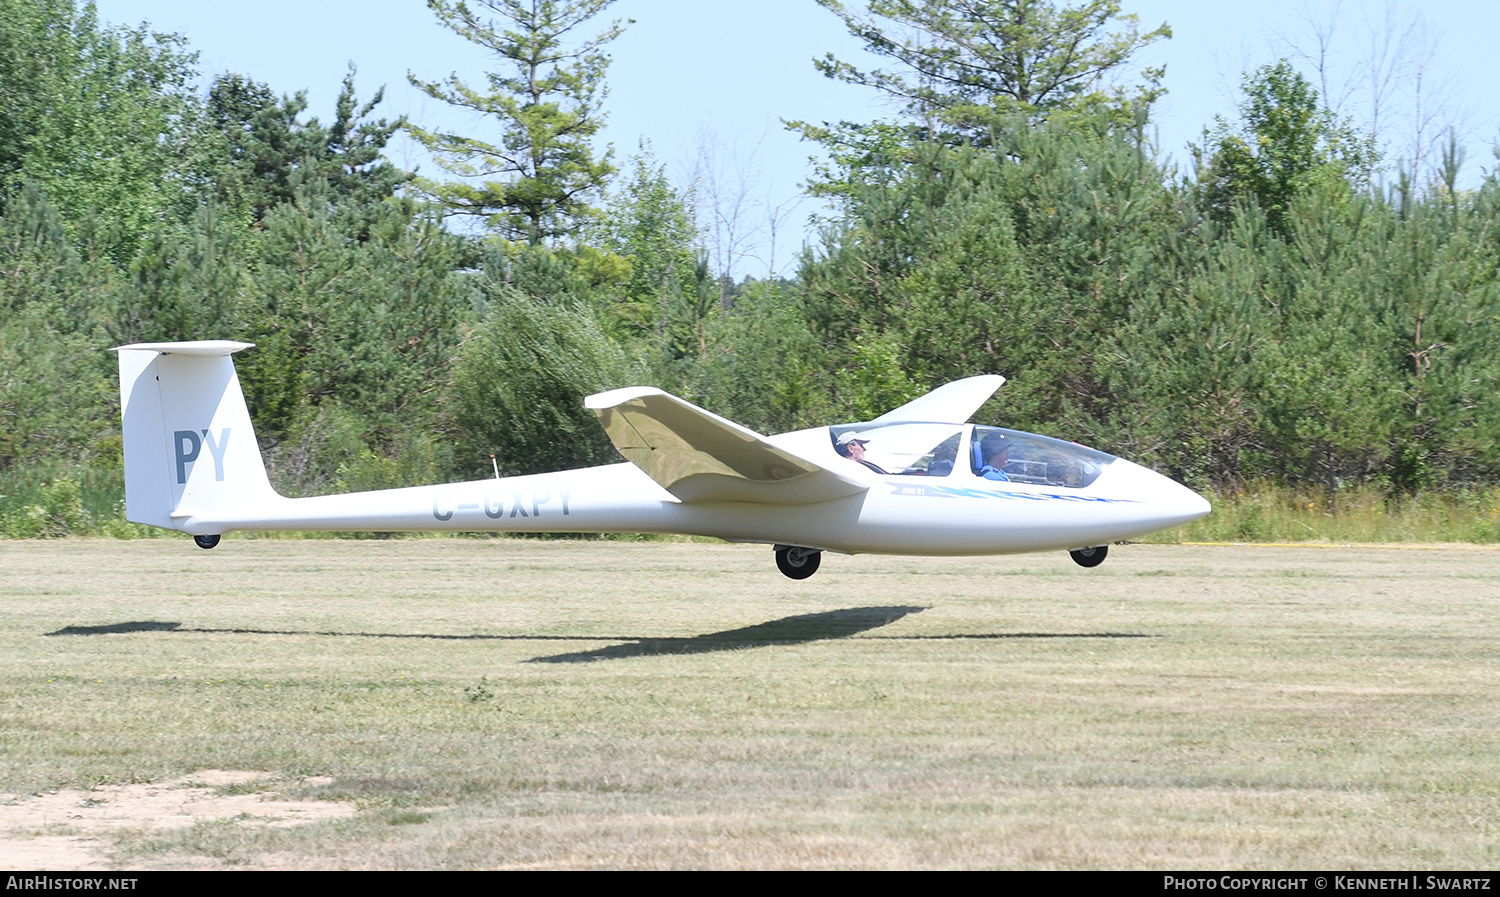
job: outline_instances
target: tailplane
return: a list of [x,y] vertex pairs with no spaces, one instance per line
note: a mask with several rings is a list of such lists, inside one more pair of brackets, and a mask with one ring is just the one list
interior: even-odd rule
[[269,482],[231,356],[252,344],[229,341],[198,341],[136,344],[118,348],[123,430],[127,518],[134,522],[170,529],[181,529],[178,522],[195,515],[218,515],[277,496]]

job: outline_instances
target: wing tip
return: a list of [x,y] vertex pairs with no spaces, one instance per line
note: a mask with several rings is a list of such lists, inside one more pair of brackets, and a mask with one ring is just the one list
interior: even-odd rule
[[1003,376],[996,374],[983,374],[949,382],[913,400],[874,419],[872,423],[892,423],[905,421],[964,422],[974,415],[1007,380]]
[[639,387],[625,387],[591,395],[585,398],[585,407],[590,410],[602,410],[615,407],[628,401],[649,396],[668,395],[657,387]]

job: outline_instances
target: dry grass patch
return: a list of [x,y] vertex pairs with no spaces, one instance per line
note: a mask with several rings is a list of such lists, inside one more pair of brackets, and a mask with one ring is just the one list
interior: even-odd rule
[[113,864],[358,868],[625,867],[1490,867],[1495,864],[1500,758],[1495,550],[1120,548],[1096,571],[1077,569],[1064,554],[990,559],[829,558],[815,578],[798,584],[776,574],[767,548],[699,544],[446,540],[385,542],[229,540],[210,553],[173,539],[144,542],[0,543],[0,790],[18,794],[119,782],[169,782],[202,768],[262,769],[290,800],[350,802],[360,813],[289,829],[204,823],[170,832],[117,831],[106,843]]

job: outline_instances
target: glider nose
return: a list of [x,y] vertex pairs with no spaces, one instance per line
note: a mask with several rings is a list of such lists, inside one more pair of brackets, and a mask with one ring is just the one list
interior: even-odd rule
[[1211,504],[1199,494],[1167,477],[1122,459],[1118,459],[1110,464],[1109,472],[1111,476],[1110,491],[1117,491],[1120,496],[1150,507],[1150,523],[1158,528],[1167,528],[1196,520],[1210,513]]
[[1173,500],[1180,518],[1179,523],[1186,523],[1203,517],[1209,514],[1212,509],[1210,502],[1194,491],[1163,476],[1178,491]]

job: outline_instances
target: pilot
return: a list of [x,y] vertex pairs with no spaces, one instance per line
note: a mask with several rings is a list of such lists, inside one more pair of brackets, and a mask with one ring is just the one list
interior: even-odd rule
[[857,431],[848,431],[839,436],[835,446],[837,452],[841,455],[857,462],[877,473],[884,474],[888,472],[864,458],[865,446],[870,440],[863,438]]
[[1009,481],[1010,478],[1003,469],[1009,462],[1010,440],[1000,433],[990,433],[981,442],[980,457],[984,459],[984,464],[978,472],[982,478],[999,481]]

